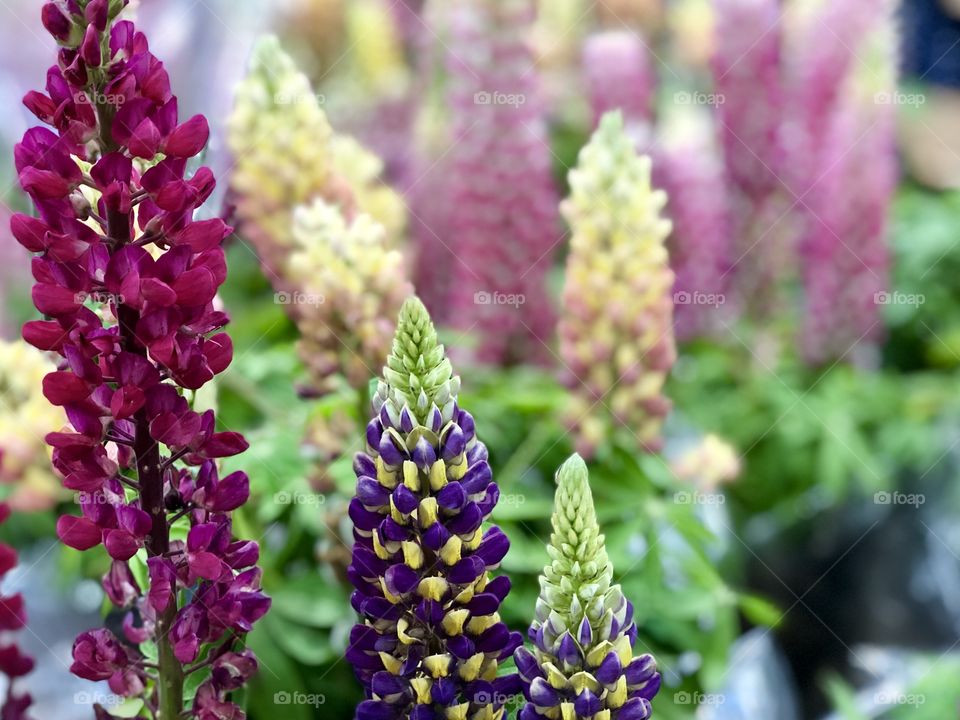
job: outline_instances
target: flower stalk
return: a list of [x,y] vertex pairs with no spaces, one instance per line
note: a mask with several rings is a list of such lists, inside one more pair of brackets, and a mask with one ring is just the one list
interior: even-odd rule
[[485,445],[477,439],[472,415],[457,406],[459,384],[423,304],[413,297],[402,308],[393,347],[372,403],[376,415],[367,427],[367,451],[356,456],[357,493],[348,510],[354,525],[353,559],[347,574],[356,588],[350,601],[362,620],[353,628],[347,653],[368,698],[357,707],[357,720],[444,718],[448,720],[501,720],[505,703],[520,689],[517,675],[498,676],[499,667],[522,641],[519,633],[511,633],[501,621],[498,609],[511,587],[507,576],[489,577],[509,549],[509,540],[499,528],[481,529],[499,499],[499,491],[491,476]]
[[[270,606],[261,590],[257,543],[233,538],[230,514],[247,500],[250,482],[243,471],[219,478],[216,460],[242,452],[248,445],[240,434],[217,430],[214,412],[193,409],[194,394],[228,366],[233,356],[226,314],[214,308],[214,298],[227,273],[221,243],[231,230],[221,220],[193,221],[193,213],[211,194],[215,181],[208,167],[186,176],[187,162],[201,152],[210,133],[202,115],[180,123],[166,72],[131,22],[118,20],[124,0],[74,0],[45,4],[43,22],[61,45],[57,64],[48,72],[47,93],[30,92],[23,102],[57,133],[41,127],[29,129],[14,153],[21,185],[33,201],[39,216],[15,215],[11,224],[15,237],[34,255],[34,304],[47,319],[28,322],[22,330],[26,342],[61,357],[58,367],[43,378],[44,396],[66,412],[68,425],[46,437],[65,487],[78,493],[82,514],[61,516],[56,529],[64,544],[82,551],[103,544],[113,563],[102,584],[112,603],[125,610],[124,645],[106,628],[84,632],[74,642],[72,672],[89,680],[108,680],[113,693],[136,699],[159,720],[245,717],[228,696],[256,671],[256,660],[242,647],[243,637]],[[185,692],[186,675],[203,670],[190,693]],[[98,717],[110,718],[108,711],[97,707]]]
[[550,559],[540,578],[541,592],[536,605],[536,617],[528,632],[534,647],[533,652],[521,646],[514,655],[522,679],[527,702],[518,716],[519,720],[536,720],[542,717],[569,720],[645,720],[653,715],[650,702],[660,689],[661,679],[653,656],[646,654],[634,657],[632,648],[637,638],[637,627],[633,620],[633,606],[613,579],[613,571],[595,513],[587,467],[581,457],[575,454],[558,469],[551,541],[547,548]]

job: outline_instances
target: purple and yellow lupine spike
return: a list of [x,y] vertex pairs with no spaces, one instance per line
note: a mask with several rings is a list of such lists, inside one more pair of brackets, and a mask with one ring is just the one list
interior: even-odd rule
[[672,322],[674,276],[669,266],[665,242],[672,225],[662,215],[667,195],[651,187],[651,161],[638,155],[618,113],[609,113],[581,152],[577,168],[570,173],[571,196],[560,207],[572,231],[563,298],[564,312],[559,326],[561,355],[569,372],[569,385],[573,392],[569,420],[578,433],[578,448],[589,456],[610,433],[626,427],[648,451],[659,448],[662,421],[671,406],[661,390],[676,356]]
[[415,297],[406,301],[401,311],[396,336],[373,401],[375,415],[367,429],[367,450],[356,455],[357,491],[349,510],[354,526],[353,560],[347,573],[356,589],[350,601],[362,619],[352,630],[347,654],[368,696],[357,708],[357,720],[500,720],[505,717],[504,704],[520,690],[517,675],[498,676],[499,667],[523,641],[519,633],[511,633],[501,621],[498,610],[510,587],[508,577],[489,577],[506,553],[510,543],[500,528],[481,529],[496,503],[500,492],[492,479],[485,446],[477,439],[472,416],[457,406],[460,378],[455,376],[424,305]]
[[581,457],[575,454],[558,469],[551,541],[547,548],[550,559],[540,578],[541,591],[536,606],[536,616],[528,632],[534,651],[522,647],[515,650],[515,660],[523,682],[526,701],[518,720],[537,720],[541,718],[562,718],[566,720],[646,720],[652,713],[650,702],[660,689],[661,679],[653,656],[646,654],[634,657],[633,649],[637,636],[632,604],[625,597],[619,585],[613,583],[613,571],[595,513],[587,467]]

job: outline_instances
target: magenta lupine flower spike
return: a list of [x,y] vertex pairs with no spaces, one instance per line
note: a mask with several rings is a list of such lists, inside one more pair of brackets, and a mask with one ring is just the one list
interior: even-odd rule
[[782,10],[780,0],[716,0],[715,5],[715,47],[712,61],[718,120],[727,173],[734,195],[732,200],[737,222],[734,277],[744,306],[751,314],[762,317],[770,313],[777,283],[789,258],[789,230],[782,205],[785,177],[783,139],[781,135],[784,101],[782,57]]
[[[28,131],[14,152],[20,183],[33,201],[39,216],[15,215],[11,227],[18,241],[33,253],[34,305],[49,319],[27,322],[22,335],[34,347],[60,355],[59,367],[43,379],[44,394],[51,403],[64,408],[69,425],[46,436],[64,485],[79,494],[82,514],[61,516],[56,528],[63,543],[81,551],[103,544],[113,563],[102,584],[114,605],[127,610],[123,642],[106,628],[85,632],[74,642],[72,672],[89,680],[108,680],[113,693],[141,699],[159,719],[244,717],[227,696],[255,670],[256,662],[241,646],[243,637],[267,610],[271,601],[260,591],[257,544],[233,538],[230,513],[248,499],[248,478],[242,471],[219,477],[216,460],[242,452],[248,445],[240,434],[217,430],[214,412],[192,409],[193,394],[229,365],[233,354],[224,313],[214,308],[214,296],[227,275],[221,243],[231,230],[220,220],[193,221],[194,211],[208,198],[216,181],[205,166],[188,176],[186,166],[206,145],[209,127],[201,115],[179,123],[167,73],[132,23],[116,19],[126,0],[70,0],[43,5],[43,23],[60,43],[58,63],[47,72],[47,93],[29,92],[24,104],[57,132],[39,126]],[[190,709],[185,709],[184,683],[194,671],[200,684]]]
[[350,601],[363,620],[353,628],[346,657],[353,665],[368,697],[357,709],[357,720],[502,720],[505,703],[520,690],[517,675],[498,676],[499,667],[523,641],[519,633],[509,631],[497,612],[511,585],[507,576],[489,577],[510,548],[508,538],[498,527],[482,530],[500,495],[492,479],[485,446],[477,439],[472,416],[456,404],[460,381],[454,374],[425,307],[413,297],[401,309],[396,338],[373,402],[375,417],[367,427],[367,451],[356,456],[357,493],[350,506],[355,541],[349,575],[356,589]]
[[661,679],[655,659],[649,654],[634,657],[632,648],[637,638],[637,627],[633,620],[633,605],[624,596],[619,584],[613,584],[613,571],[595,513],[586,463],[575,454],[558,469],[551,541],[547,548],[551,560],[540,577],[541,592],[536,605],[536,617],[529,630],[534,652],[523,647],[516,649],[515,660],[523,682],[527,703],[518,715],[519,720],[557,719],[570,720],[646,720],[652,713],[650,702],[660,689]]
[[656,88],[656,72],[652,65],[651,53],[637,33],[629,30],[601,31],[588,37],[584,42],[582,62],[585,86],[590,99],[594,128],[598,125],[601,117],[608,111],[620,110],[628,127],[647,124],[653,121],[653,105]]
[[[451,7],[450,91],[451,131],[449,194],[450,215],[443,253],[454,253],[449,318],[458,329],[477,333],[475,353],[479,361],[503,364],[548,358],[555,318],[546,286],[547,274],[561,239],[557,209],[558,200],[551,173],[552,162],[536,64],[528,40],[534,9],[532,0],[467,0]],[[432,256],[421,254],[419,267],[433,263]]]
[[813,365],[844,359],[861,364],[875,364],[872,352],[884,331],[880,310],[888,300],[890,254],[887,239],[889,213],[898,178],[895,129],[896,108],[890,99],[896,91],[896,59],[893,2],[875,10],[874,24],[855,46],[858,63],[843,83],[837,107],[831,112],[818,139],[817,170],[804,206],[805,227],[801,245],[805,296],[805,316],[801,342],[804,358]]
[[665,213],[672,223],[672,230],[667,242],[671,266],[676,276],[673,292],[675,332],[678,340],[688,340],[721,330],[732,311],[727,302],[730,268],[733,261],[729,193],[725,180],[723,164],[715,146],[712,123],[698,111],[673,112],[661,125],[661,135],[654,148],[653,179],[655,186],[665,191],[668,198]]
[[[31,716],[28,710],[32,703],[32,699],[29,693],[17,693],[16,688],[16,680],[30,673],[34,667],[34,660],[22,651],[10,634],[25,627],[27,622],[24,599],[20,592],[10,595],[0,595],[0,630],[5,636],[0,643],[0,673],[6,677],[6,694],[0,702],[0,717],[4,720],[30,720]],[[16,567],[18,559],[17,550],[4,543],[0,543],[0,580]],[[10,507],[5,503],[0,503],[0,525],[10,517]]]

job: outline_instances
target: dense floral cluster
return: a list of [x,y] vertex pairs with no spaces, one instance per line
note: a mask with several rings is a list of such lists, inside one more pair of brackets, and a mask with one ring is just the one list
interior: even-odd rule
[[[32,699],[29,693],[18,693],[15,688],[16,680],[30,673],[34,667],[34,660],[22,651],[10,634],[22,629],[27,625],[27,619],[24,598],[19,592],[11,595],[0,594],[0,631],[4,636],[0,643],[0,672],[6,679],[6,693],[0,704],[0,716],[5,720],[30,720],[31,716],[28,710],[32,703]],[[17,566],[18,554],[14,548],[4,543],[0,543],[0,581]],[[0,525],[10,517],[10,505],[0,502]]]
[[312,88],[309,80],[283,50],[275,37],[261,39],[254,50],[248,76],[237,89],[235,108],[229,123],[229,145],[235,156],[236,165],[231,176],[231,185],[240,232],[253,243],[273,282],[280,289],[290,289],[286,271],[289,250],[293,246],[292,219],[295,208],[319,198],[338,205],[348,220],[358,211],[367,212],[385,226],[391,239],[399,234],[405,222],[405,212],[399,197],[390,189],[380,184],[381,162],[351,138],[335,135],[321,106],[321,98]]
[[500,493],[491,475],[485,446],[477,439],[472,416],[456,404],[460,381],[454,374],[424,306],[412,297],[401,310],[396,338],[373,403],[376,416],[367,427],[367,451],[356,456],[357,493],[350,506],[355,541],[349,575],[356,589],[350,601],[363,620],[353,628],[347,653],[369,697],[357,709],[357,720],[398,719],[501,720],[505,702],[520,690],[517,675],[497,676],[500,663],[508,659],[521,641],[520,633],[511,633],[500,620],[498,609],[511,587],[508,577],[489,578],[510,547],[508,539],[499,528],[481,529],[496,504]]
[[820,102],[808,108],[809,115],[798,115],[806,124],[795,134],[803,143],[796,168],[806,171],[797,181],[804,198],[800,241],[805,295],[804,327],[800,343],[807,362],[818,364],[846,358],[861,363],[872,362],[868,352],[883,335],[881,312],[889,285],[890,254],[887,243],[889,209],[898,179],[895,130],[896,110],[892,102],[882,100],[896,88],[896,60],[894,32],[894,14],[889,2],[869,9],[859,2],[831,3],[807,20],[806,37],[825,25],[859,32],[846,38],[828,37],[828,42],[802,48],[798,65],[821,69],[821,76],[801,82],[801,87],[815,82]]
[[518,720],[535,720],[540,717],[585,720],[646,720],[652,713],[650,702],[660,688],[661,678],[654,658],[648,654],[634,657],[632,649],[637,637],[632,604],[624,596],[619,585],[612,583],[613,571],[595,513],[586,464],[579,456],[573,456],[559,469],[549,552],[550,563],[544,568],[535,619],[528,632],[535,649],[517,648],[514,657],[523,682],[527,703],[521,711]]
[[730,195],[726,186],[723,164],[698,112],[689,112],[670,117],[653,151],[654,160],[653,183],[668,195],[666,214],[672,222],[672,231],[668,240],[670,264],[676,275],[674,294],[675,331],[678,340],[687,340],[721,330],[726,317],[732,314],[727,301],[730,284],[732,240],[729,202]]
[[712,62],[715,92],[711,100],[716,106],[728,180],[731,186],[734,217],[739,221],[733,235],[737,239],[735,264],[737,284],[744,308],[753,316],[768,316],[772,310],[776,285],[788,262],[790,237],[788,207],[781,207],[785,180],[783,136],[781,131],[785,100],[782,60],[782,9],[778,0],[719,0],[715,4],[716,15],[715,46]]
[[58,499],[60,485],[51,468],[48,450],[43,438],[49,430],[62,424],[65,419],[62,409],[50,405],[42,393],[41,384],[45,375],[55,369],[52,362],[42,353],[20,341],[0,341],[0,421],[0,483],[13,485],[7,501],[14,509],[32,510],[48,508]]
[[449,52],[450,161],[443,196],[431,200],[451,207],[446,228],[450,234],[441,237],[436,230],[419,235],[416,287],[429,285],[437,272],[434,262],[442,262],[453,279],[449,284],[450,297],[432,308],[440,319],[477,335],[475,353],[480,361],[503,364],[548,358],[547,346],[553,334],[554,317],[545,285],[553,254],[562,238],[556,213],[557,198],[551,175],[551,158],[535,60],[526,41],[534,11],[532,0],[473,0],[451,5]]
[[252,674],[257,664],[250,654],[233,648],[268,609],[270,601],[260,590],[257,543],[232,537],[230,513],[248,499],[248,477],[241,471],[219,478],[215,460],[242,452],[248,445],[240,434],[216,430],[215,412],[192,407],[192,394],[229,366],[233,343],[222,330],[229,318],[213,304],[227,271],[221,243],[231,230],[220,220],[193,221],[193,213],[211,194],[216,180],[205,166],[187,177],[187,165],[208,142],[208,125],[201,115],[179,123],[167,73],[131,22],[116,20],[124,0],[71,0],[43,5],[43,23],[60,44],[58,63],[48,71],[46,94],[30,92],[25,105],[58,132],[39,127],[28,130],[14,154],[21,185],[33,201],[39,216],[15,215],[11,227],[18,241],[33,253],[33,304],[49,319],[27,322],[22,335],[32,346],[61,356],[58,368],[43,378],[44,396],[67,413],[68,425],[46,437],[65,487],[77,492],[82,514],[60,517],[57,535],[69,546],[84,551],[102,543],[113,562],[102,584],[112,603],[127,610],[123,643],[105,628],[83,633],[74,643],[72,672],[89,680],[108,680],[113,693],[139,698],[162,719],[184,716],[184,676],[202,670],[190,715],[204,720],[244,717],[226,697]]
[[667,200],[665,193],[651,188],[651,164],[649,158],[638,156],[632,139],[624,131],[622,118],[616,112],[606,115],[588,144],[581,151],[577,168],[569,174],[571,195],[561,206],[572,232],[563,297],[564,312],[560,321],[560,352],[569,374],[568,383],[573,392],[570,419],[578,434],[578,447],[588,455],[612,433],[622,428],[632,433],[646,450],[659,448],[662,421],[671,405],[661,391],[676,354],[672,324],[674,275],[669,267],[665,242],[672,225],[660,215]]
[[349,224],[337,207],[318,199],[312,205],[300,207],[295,211],[293,232],[295,243],[291,256],[289,276],[305,294],[290,299],[311,303],[310,313],[303,313],[299,321],[301,354],[320,390],[326,390],[337,374],[342,373],[353,387],[364,387],[390,349],[396,318],[404,299],[412,293],[412,286],[403,280],[405,272],[402,254],[388,247],[385,228],[367,214],[357,214]]
[[601,32],[586,38],[583,49],[584,84],[590,100],[594,128],[606,112],[619,109],[623,114],[628,126],[649,123],[653,120],[653,106],[657,80],[650,53],[637,33],[625,30]]

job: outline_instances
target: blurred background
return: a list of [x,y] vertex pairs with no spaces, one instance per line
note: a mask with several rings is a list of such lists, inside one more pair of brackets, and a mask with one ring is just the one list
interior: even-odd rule
[[[363,443],[370,384],[385,359],[399,303],[414,287],[442,329],[503,495],[494,515],[513,541],[502,569],[515,579],[504,619],[521,631],[531,616],[546,555],[555,468],[575,449],[585,454],[618,580],[636,606],[640,646],[656,655],[665,679],[653,713],[664,720],[960,718],[960,282],[960,4],[954,0],[371,0],[140,0],[130,10],[169,69],[183,117],[204,112],[213,130],[206,158],[220,182],[204,213],[231,218],[230,276],[222,294],[237,352],[211,398],[225,428],[246,432],[252,449],[226,464],[249,472],[253,500],[237,514],[238,532],[260,540],[272,611],[249,637],[262,668],[246,699],[251,719],[350,718],[360,690],[342,656],[354,617],[348,603],[350,459]],[[66,667],[75,632],[100,624],[106,556],[64,550],[55,539],[54,521],[75,502],[54,477],[42,437],[66,421],[39,393],[50,360],[19,341],[19,325],[31,317],[29,260],[1,223],[0,235],[0,489],[18,511],[2,530],[23,556],[9,583],[25,592],[31,621],[22,643],[39,658],[28,684],[40,718],[89,718],[93,702],[112,703],[108,689],[71,677]],[[618,109],[636,150],[652,158],[652,187],[666,192],[667,261],[647,230],[604,245],[601,219],[632,193],[598,182],[595,200],[571,195],[570,172],[603,113]],[[19,98],[42,85],[56,49],[40,25],[38,0],[0,0],[0,216],[28,209],[13,170],[12,148],[32,120]]]

